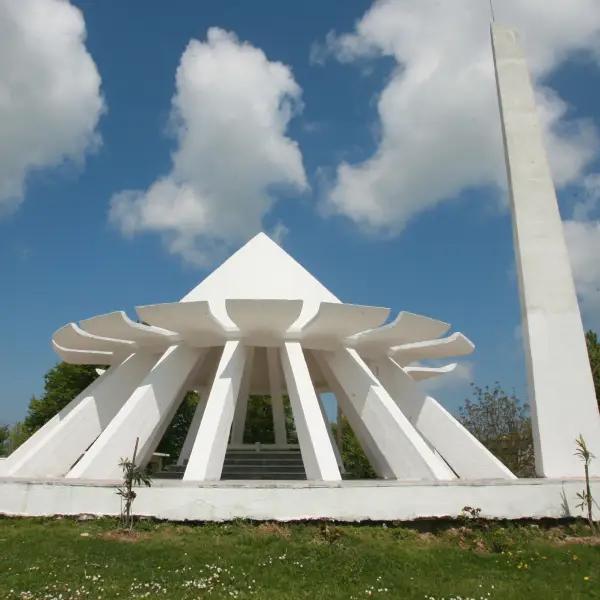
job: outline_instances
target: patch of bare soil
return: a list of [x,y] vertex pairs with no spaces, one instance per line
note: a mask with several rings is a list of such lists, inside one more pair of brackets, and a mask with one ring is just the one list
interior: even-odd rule
[[418,535],[418,539],[422,542],[428,543],[432,543],[436,541],[436,537],[433,533],[429,532],[420,532]]
[[262,523],[256,527],[256,531],[262,534],[275,536],[285,538],[289,538],[291,535],[290,529],[286,526],[276,522],[265,522],[267,523]]
[[600,545],[600,535],[595,535],[591,536],[565,536],[564,538],[558,539],[553,540],[553,543],[560,546],[567,545],[589,545],[596,546]]
[[131,543],[135,543],[143,540],[149,538],[149,532],[144,532],[121,530],[116,530],[106,531],[98,534],[98,537],[104,539],[118,541]]

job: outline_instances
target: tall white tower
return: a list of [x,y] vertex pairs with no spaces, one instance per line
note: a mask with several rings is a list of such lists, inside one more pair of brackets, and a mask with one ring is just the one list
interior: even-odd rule
[[[511,202],[514,242],[520,290],[524,346],[527,365],[537,473],[545,477],[581,477],[582,465],[574,455],[576,438],[581,434],[595,454],[600,458],[600,420],[581,318],[556,196],[536,110],[534,94],[526,62],[515,31],[493,23],[491,32]],[[595,475],[600,475],[600,460],[591,464]]]

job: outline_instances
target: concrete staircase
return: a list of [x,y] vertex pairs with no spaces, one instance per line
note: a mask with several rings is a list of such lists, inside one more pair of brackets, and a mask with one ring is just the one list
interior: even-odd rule
[[[261,446],[241,448],[227,448],[221,480],[306,480],[306,475],[299,448],[291,447],[283,449],[278,449]],[[152,476],[157,479],[182,479],[185,467],[173,464],[166,467]]]
[[250,479],[273,480],[302,480],[306,478],[303,462],[299,448],[277,449],[270,449],[262,446],[256,449],[246,449],[228,448],[223,468],[222,479]]

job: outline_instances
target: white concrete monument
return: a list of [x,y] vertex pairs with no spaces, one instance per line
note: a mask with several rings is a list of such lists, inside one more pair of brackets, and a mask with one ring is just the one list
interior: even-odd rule
[[[492,24],[492,38],[513,220],[514,242],[520,291],[524,343],[532,411],[537,474],[546,477],[576,477],[581,475],[581,463],[574,454],[576,438],[582,434],[594,454],[600,458],[600,420],[581,318],[557,201],[535,105],[535,98],[523,52],[519,46],[517,31]],[[592,473],[600,476],[600,459],[591,464]]]
[[187,390],[204,390],[181,454],[177,460],[184,481],[222,480],[227,448],[244,448],[243,435],[249,395],[270,395],[276,438],[272,449],[288,450],[283,400],[289,396],[304,472],[308,480],[339,481],[343,467],[320,396],[332,392],[380,478],[398,480],[453,480],[457,478],[514,478],[508,470],[437,402],[420,389],[418,381],[448,373],[455,365],[433,368],[413,364],[424,359],[469,354],[474,347],[460,332],[440,338],[449,328],[449,324],[405,311],[383,326],[390,309],[344,304],[267,236],[259,233],[179,302],[137,307],[140,322],[135,322],[119,311],[64,326],[53,335],[53,346],[63,361],[80,364],[109,365],[109,369],[3,463],[3,474],[16,477],[63,477],[70,479],[112,480],[120,477],[119,458],[130,455],[135,442],[139,438],[138,463],[147,465]]
[[[101,376],[4,461],[0,459],[0,513],[33,515],[119,512],[114,486],[120,477],[119,458],[129,456],[139,437],[138,462],[148,465],[187,390],[199,391],[200,400],[179,457],[173,457],[168,479],[155,479],[153,487],[140,490],[135,510],[140,514],[184,520],[333,518],[347,520],[458,516],[466,505],[482,508],[482,516],[502,518],[563,517],[575,514],[583,469],[574,456],[575,438],[581,434],[600,458],[600,426],[579,311],[554,190],[542,142],[526,65],[513,31],[493,25],[492,36],[510,187],[526,349],[531,391],[537,469],[544,479],[518,479],[431,396],[423,391],[420,381],[449,373],[456,365],[428,366],[421,361],[470,354],[474,345],[459,332],[446,336],[448,323],[404,311],[388,322],[388,308],[344,304],[265,234],[257,235],[178,302],[137,307],[139,323],[118,311],[62,326],[52,337],[55,350],[65,362],[109,366]],[[323,403],[322,394],[333,394],[379,479],[343,482],[344,467]],[[255,393],[270,397],[273,421],[273,444],[257,446],[244,436],[249,400]],[[286,410],[288,400],[297,434],[297,445],[288,438]],[[600,479],[592,482],[593,495],[600,496]],[[591,464],[597,475],[600,459]]]

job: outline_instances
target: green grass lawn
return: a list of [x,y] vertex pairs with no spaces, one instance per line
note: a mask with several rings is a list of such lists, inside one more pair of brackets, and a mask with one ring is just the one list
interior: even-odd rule
[[111,519],[80,521],[68,519],[0,519],[0,597],[20,599],[81,598],[215,598],[340,599],[377,597],[400,598],[467,599],[600,598],[600,539],[590,539],[583,524],[544,528],[533,525],[462,526],[458,524],[437,524],[431,533],[432,525],[410,526],[404,525],[262,524],[244,523],[193,525],[141,522],[132,536],[120,533]]

